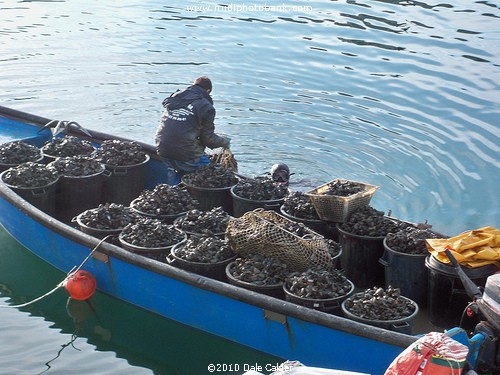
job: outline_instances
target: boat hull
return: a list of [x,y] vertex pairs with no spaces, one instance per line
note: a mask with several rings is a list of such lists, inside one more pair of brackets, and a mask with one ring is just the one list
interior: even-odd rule
[[62,223],[27,203],[0,181],[0,224],[21,244],[42,259],[66,274],[80,264],[95,250],[83,267],[95,277],[100,291],[161,316],[284,359],[298,360],[307,365],[376,374],[383,374],[390,363],[402,350],[415,341],[415,337],[374,327],[263,295],[222,282],[191,273],[161,262],[138,255],[84,233],[73,227]]

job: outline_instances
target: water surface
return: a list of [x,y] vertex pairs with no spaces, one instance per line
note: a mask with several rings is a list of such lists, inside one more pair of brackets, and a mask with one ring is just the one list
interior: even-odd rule
[[[263,175],[274,162],[286,162],[294,173],[295,188],[305,190],[339,177],[381,186],[372,200],[373,207],[403,219],[418,222],[428,220],[438,231],[452,235],[487,225],[499,226],[500,144],[500,56],[499,1],[422,2],[418,1],[290,1],[288,6],[309,5],[312,11],[275,10],[256,11],[249,8],[256,3],[224,3],[228,10],[215,10],[216,2],[104,1],[94,4],[81,1],[24,1],[0,0],[0,104],[55,119],[73,120],[90,129],[101,130],[151,143],[162,111],[161,102],[168,94],[189,84],[198,75],[208,75],[213,79],[218,131],[228,134],[242,174]],[[28,317],[25,311],[0,312],[3,331],[8,324],[20,324],[26,334],[13,333],[9,345],[18,348],[40,348],[51,342],[49,353],[29,355],[38,367],[54,352],[54,342],[68,342],[68,332],[45,325],[49,315],[65,307],[62,300],[38,315]],[[134,362],[156,372],[163,364],[135,362],[136,349],[123,352],[113,345],[109,351],[119,353],[116,359],[98,347],[89,350],[96,362],[137,373]],[[31,278],[17,280],[15,293],[2,292],[2,303],[31,297]],[[165,373],[175,373],[180,368],[175,361]],[[69,366],[70,361],[59,359],[62,367]],[[61,276],[48,270],[52,280]],[[0,272],[0,285],[7,284]],[[237,12],[236,5],[248,7]],[[206,6],[195,11],[191,6]],[[284,4],[270,1],[269,5]]]

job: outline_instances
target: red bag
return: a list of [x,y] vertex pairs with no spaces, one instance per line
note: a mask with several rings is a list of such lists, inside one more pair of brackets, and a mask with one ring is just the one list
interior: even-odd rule
[[468,347],[460,343],[443,333],[435,332],[431,332],[422,337],[407,348],[393,361],[386,371],[384,375],[460,375],[465,364],[468,351]]

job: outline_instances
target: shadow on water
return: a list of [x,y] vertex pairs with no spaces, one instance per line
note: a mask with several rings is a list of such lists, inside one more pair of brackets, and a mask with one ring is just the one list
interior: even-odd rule
[[[247,366],[258,363],[260,365],[283,363],[281,359],[261,353],[163,318],[97,292],[88,301],[79,301],[69,298],[65,290],[59,290],[53,294],[31,305],[21,308],[20,311],[29,313],[33,317],[42,317],[47,321],[52,323],[49,328],[61,331],[68,338],[65,344],[44,339],[45,357],[39,356],[39,374],[50,374],[57,361],[68,361],[64,356],[71,351],[88,351],[88,345],[94,345],[97,352],[114,352],[118,358],[123,358],[131,365],[150,369],[156,374],[199,374],[208,373],[207,368],[208,364],[233,364],[233,370],[217,373],[234,373],[234,366],[239,366],[239,374]],[[17,305],[33,300],[49,291],[66,276],[42,261],[20,245],[0,227],[1,246],[0,251],[0,297],[9,297],[8,304]],[[30,353],[29,340],[24,339],[22,343],[24,347],[18,349]],[[34,346],[40,340],[33,338]],[[31,334],[24,329],[23,335]],[[34,335],[40,334],[37,330]]]

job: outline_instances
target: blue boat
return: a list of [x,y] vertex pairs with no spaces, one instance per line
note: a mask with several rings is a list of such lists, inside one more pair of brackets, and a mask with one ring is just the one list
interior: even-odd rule
[[[415,336],[376,327],[305,307],[186,271],[167,264],[131,252],[111,243],[104,242],[54,218],[29,203],[0,181],[0,223],[17,241],[39,257],[62,272],[67,273],[87,258],[93,249],[97,248],[83,267],[96,278],[98,289],[102,292],[164,317],[252,348],[285,359],[297,360],[309,366],[328,368],[372,374],[383,374],[395,357],[416,340]],[[51,120],[0,106],[0,143],[21,140],[39,147],[51,138],[51,130],[43,127]],[[166,174],[164,168],[151,145],[141,144],[150,157],[146,171],[146,187],[151,188],[160,183],[165,183]],[[125,140],[92,130],[92,139],[76,127],[68,133],[98,144],[107,139]]]

